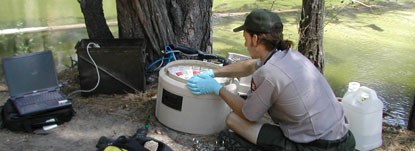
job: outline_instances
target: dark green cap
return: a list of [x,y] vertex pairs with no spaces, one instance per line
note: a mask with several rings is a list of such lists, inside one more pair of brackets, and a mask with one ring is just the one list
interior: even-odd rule
[[244,24],[239,27],[238,27],[233,30],[234,32],[238,32],[242,30],[246,30],[263,33],[268,33],[271,31],[272,27],[275,23],[282,23],[280,18],[277,14],[267,10],[263,9],[254,9],[246,18]]

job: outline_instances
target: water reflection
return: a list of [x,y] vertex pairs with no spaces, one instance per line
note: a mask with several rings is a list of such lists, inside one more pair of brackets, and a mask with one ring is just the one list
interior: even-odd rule
[[76,30],[72,30],[52,32],[43,32],[37,33],[23,34],[0,36],[0,54],[2,58],[8,56],[34,52],[46,50],[52,50],[55,58],[55,63],[59,71],[67,67],[71,64],[70,57],[73,57],[75,43],[83,37],[87,37],[85,29],[78,29]]
[[[74,47],[78,40],[89,38],[84,27],[78,25],[83,25],[84,20],[78,1],[69,1],[53,0],[43,1],[33,0],[29,1],[23,0],[0,0],[1,5],[0,8],[0,30],[4,31],[10,28],[9,32],[19,31],[23,31],[26,29],[38,29],[42,32],[17,32],[13,34],[4,34],[4,32],[0,32],[0,54],[1,58],[14,55],[47,50],[51,50],[53,51],[58,71],[62,70],[71,65],[71,58],[76,58]],[[103,1],[104,13],[108,21],[111,22],[116,19],[116,8],[115,1]],[[113,29],[114,34],[115,36],[117,31]],[[2,82],[4,79],[2,73],[1,75]],[[72,25],[70,26],[61,26],[63,25]]]

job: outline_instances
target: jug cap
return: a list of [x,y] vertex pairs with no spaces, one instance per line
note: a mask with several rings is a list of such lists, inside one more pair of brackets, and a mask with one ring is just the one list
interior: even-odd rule
[[354,92],[358,90],[360,86],[360,83],[358,82],[349,82],[348,87],[348,91]]

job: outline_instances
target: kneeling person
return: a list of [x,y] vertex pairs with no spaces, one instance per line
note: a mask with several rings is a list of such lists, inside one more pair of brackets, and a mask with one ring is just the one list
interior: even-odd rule
[[[234,29],[234,32],[243,31],[246,47],[252,60],[241,61],[196,75],[188,80],[187,87],[196,95],[213,93],[220,96],[230,107],[232,111],[228,116],[226,122],[228,127],[248,141],[261,147],[265,150],[354,150],[355,141],[353,136],[347,127],[346,119],[341,105],[337,100],[328,82],[314,65],[298,51],[291,49],[292,42],[283,38],[283,25],[279,16],[275,13],[266,10],[256,9],[247,16],[243,25]],[[251,89],[246,100],[237,95],[230,92],[212,78],[217,77],[244,77],[252,74]],[[264,123],[260,121],[267,112],[274,123]]]

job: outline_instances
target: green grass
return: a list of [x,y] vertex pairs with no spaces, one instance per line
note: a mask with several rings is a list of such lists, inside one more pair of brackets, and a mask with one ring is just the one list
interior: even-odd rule
[[259,8],[270,9],[274,10],[283,9],[283,10],[288,9],[292,9],[301,6],[301,1],[282,0],[276,1],[273,3],[275,1],[269,0],[214,0],[213,5],[213,11],[216,12],[240,12],[249,11],[255,8]]
[[[213,0],[213,11],[217,13],[222,12],[244,12],[249,11],[255,8],[260,8],[272,10],[283,10],[296,9],[300,9],[302,5],[302,0]],[[357,6],[360,4],[354,3],[350,0],[325,0],[325,4],[326,8],[333,8],[346,6]],[[389,1],[379,0],[359,0],[369,5],[373,5],[382,3],[386,3]],[[391,3],[400,3],[413,2],[413,0],[395,0]]]
[[[302,5],[302,1],[300,0],[214,0],[213,5],[213,11],[216,12],[240,12],[249,11],[255,8],[260,8],[272,10],[283,10],[296,9],[300,9]],[[343,5],[347,3],[351,3],[351,1],[347,2],[343,2],[339,0],[326,0],[325,2],[326,6],[330,7],[334,6]]]

